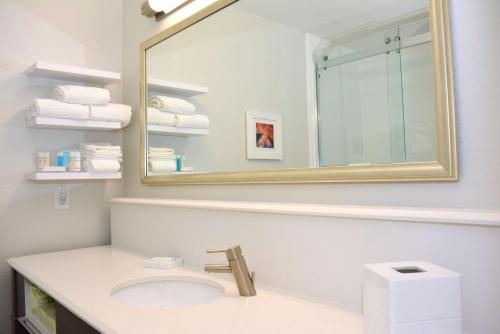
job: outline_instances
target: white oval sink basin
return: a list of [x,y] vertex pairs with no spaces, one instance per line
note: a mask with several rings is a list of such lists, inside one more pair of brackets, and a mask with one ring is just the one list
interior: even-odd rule
[[209,302],[222,297],[225,291],[222,285],[212,281],[193,277],[172,276],[150,279],[146,281],[133,281],[122,284],[114,288],[111,292],[112,297],[118,300],[133,306],[149,308],[161,308],[165,309],[200,304]]

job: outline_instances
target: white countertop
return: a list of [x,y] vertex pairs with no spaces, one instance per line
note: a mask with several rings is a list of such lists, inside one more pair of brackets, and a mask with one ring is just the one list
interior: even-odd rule
[[[8,263],[17,271],[49,294],[67,308],[97,330],[106,334],[236,334],[359,334],[363,332],[361,314],[340,308],[318,300],[299,297],[291,293],[283,292],[257,284],[257,297],[240,297],[234,281],[222,278],[220,274],[208,274],[184,267],[165,270],[143,268],[142,263],[145,257],[109,246],[98,247],[20,257],[9,259]],[[131,280],[154,278],[169,275],[207,278],[223,285],[226,291],[224,297],[205,304],[169,309],[155,309],[134,307],[113,299],[110,294],[111,290],[118,285]]]

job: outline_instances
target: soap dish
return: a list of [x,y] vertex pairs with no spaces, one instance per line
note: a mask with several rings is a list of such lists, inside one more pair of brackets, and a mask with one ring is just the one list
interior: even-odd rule
[[145,268],[166,269],[170,269],[179,266],[183,264],[183,260],[179,257],[152,257],[154,258],[146,259],[143,262],[143,267]]

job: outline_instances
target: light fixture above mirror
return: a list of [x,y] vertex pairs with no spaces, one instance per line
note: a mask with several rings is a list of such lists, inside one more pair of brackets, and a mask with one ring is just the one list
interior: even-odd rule
[[148,17],[155,17],[156,21],[160,21],[167,16],[191,0],[147,0],[142,4],[141,9],[142,14]]

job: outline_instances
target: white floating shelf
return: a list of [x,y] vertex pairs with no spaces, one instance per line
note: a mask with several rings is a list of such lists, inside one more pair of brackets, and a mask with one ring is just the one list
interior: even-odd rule
[[119,130],[122,128],[120,122],[97,121],[91,120],[81,120],[63,119],[57,118],[39,117],[35,117],[27,121],[27,127],[35,128],[54,129],[81,130],[109,131],[115,130]]
[[191,97],[199,95],[208,93],[210,88],[188,84],[169,81],[157,79],[148,79],[148,90],[155,92],[169,94],[182,97]]
[[118,180],[122,178],[121,172],[111,173],[98,173],[76,172],[33,172],[27,174],[27,179],[33,181],[73,181],[96,180]]
[[116,72],[112,72],[87,68],[74,66],[63,65],[37,61],[27,70],[27,75],[52,79],[70,81],[98,84],[107,84],[119,81],[121,80],[121,74]]
[[194,136],[209,135],[209,129],[204,129],[182,128],[169,126],[155,125],[150,124],[148,127],[148,134],[162,135],[167,136]]

